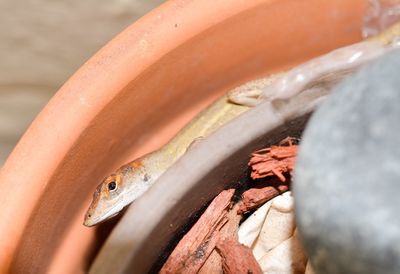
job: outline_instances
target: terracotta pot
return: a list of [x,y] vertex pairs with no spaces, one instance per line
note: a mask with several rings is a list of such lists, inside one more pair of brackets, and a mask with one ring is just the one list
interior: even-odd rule
[[126,161],[162,145],[202,108],[229,88],[267,73],[285,68],[340,46],[360,40],[360,31],[366,0],[298,1],[290,0],[224,1],[196,0],[187,2],[170,1],[150,13],[121,33],[87,62],[66,83],[37,117],[25,134],[1,170],[0,181],[3,190],[0,194],[1,211],[0,216],[1,245],[0,252],[0,272],[35,273],[51,272],[56,273],[74,273],[86,271],[106,234],[101,234],[101,228],[91,229],[82,226],[83,216],[95,187],[105,175]]

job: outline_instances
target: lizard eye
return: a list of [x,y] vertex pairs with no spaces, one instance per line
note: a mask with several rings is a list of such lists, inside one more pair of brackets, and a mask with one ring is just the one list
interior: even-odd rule
[[112,181],[108,183],[107,186],[108,190],[111,192],[116,190],[117,189],[117,185],[115,181]]

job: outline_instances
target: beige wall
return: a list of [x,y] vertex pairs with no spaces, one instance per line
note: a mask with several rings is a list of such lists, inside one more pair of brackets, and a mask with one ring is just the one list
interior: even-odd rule
[[164,0],[66,0],[62,1],[46,0],[2,0],[0,4],[0,129],[0,167],[20,137],[40,110],[63,83],[92,55],[108,41],[126,27],[151,9],[160,4]]

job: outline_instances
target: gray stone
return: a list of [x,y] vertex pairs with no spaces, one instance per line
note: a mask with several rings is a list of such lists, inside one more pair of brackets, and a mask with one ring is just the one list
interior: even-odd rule
[[303,135],[294,178],[294,191],[298,224],[305,247],[316,273],[400,273],[400,50],[381,58],[363,69],[355,75],[340,84],[333,93],[313,115]]

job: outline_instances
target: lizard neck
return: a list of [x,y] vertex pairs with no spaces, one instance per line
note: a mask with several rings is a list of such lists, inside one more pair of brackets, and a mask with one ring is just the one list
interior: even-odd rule
[[197,138],[207,136],[227,122],[250,108],[248,107],[231,104],[227,102],[226,96],[223,96],[189,123],[185,128],[168,143],[160,149],[150,153],[128,164],[128,165],[138,167],[134,173],[127,173],[125,178],[129,185],[124,194],[124,206],[130,203],[147,191],[167,169],[173,165],[188,149],[192,143]]
[[163,156],[167,157],[167,161],[171,162],[171,165],[185,153],[189,149],[191,144],[200,138],[206,137],[234,118],[238,116],[249,109],[251,107],[233,104],[228,102],[227,96],[222,96],[210,106],[199,114],[188,124],[167,144],[161,149]]
[[[167,169],[173,164],[162,149],[150,153],[140,158],[133,161],[126,165],[130,171],[123,173],[125,184],[125,192],[124,190],[120,198],[121,204],[118,206],[122,206],[121,209],[131,203],[139,197],[148,190]],[[131,170],[130,167],[135,167]]]

